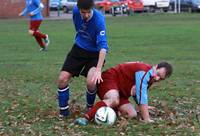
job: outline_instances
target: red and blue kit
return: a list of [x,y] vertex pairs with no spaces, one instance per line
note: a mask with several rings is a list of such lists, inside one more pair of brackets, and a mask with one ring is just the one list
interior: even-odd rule
[[119,106],[129,102],[128,100],[131,95],[131,89],[135,84],[136,90],[136,94],[137,95],[133,96],[137,104],[148,104],[148,89],[153,82],[153,78],[154,72],[151,65],[142,63],[140,62],[129,62],[121,64],[120,64],[115,67],[109,69],[102,73],[103,82],[98,85],[98,91],[97,93],[101,100],[104,97],[105,93],[112,89],[118,90],[119,91],[120,99],[120,104]]
[[42,22],[43,18],[42,13],[42,9],[43,11],[44,6],[41,2],[41,0],[26,0],[26,5],[23,11],[22,12],[22,16],[30,15],[30,24],[29,29],[33,31],[34,31],[33,35],[35,38],[37,42],[40,46],[42,48],[44,48],[45,44],[42,40],[43,39],[47,38],[46,34],[41,33],[39,30],[39,28]]

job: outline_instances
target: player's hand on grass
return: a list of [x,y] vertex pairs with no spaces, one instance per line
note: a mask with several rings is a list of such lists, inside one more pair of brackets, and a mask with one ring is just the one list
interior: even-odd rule
[[92,78],[92,82],[96,83],[94,84],[98,83],[99,84],[101,82],[103,82],[103,80],[101,76],[101,69],[97,68],[96,67],[94,74]]

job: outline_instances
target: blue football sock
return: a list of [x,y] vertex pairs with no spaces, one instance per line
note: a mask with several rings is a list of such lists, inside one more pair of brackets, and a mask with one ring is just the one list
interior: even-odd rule
[[93,105],[95,101],[96,95],[96,90],[92,91],[90,91],[87,89],[86,93],[87,107],[87,108],[91,108]]
[[65,86],[67,87],[61,89],[60,87],[58,90],[58,99],[60,111],[60,115],[66,116],[69,115],[69,108],[68,104],[69,98],[69,86]]

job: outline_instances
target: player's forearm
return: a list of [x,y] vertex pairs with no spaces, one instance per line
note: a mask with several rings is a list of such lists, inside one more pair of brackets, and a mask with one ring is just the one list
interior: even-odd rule
[[148,109],[148,105],[140,105],[139,108],[140,106],[141,115],[143,120],[148,122],[150,119],[150,117]]
[[99,53],[99,57],[98,62],[96,67],[97,69],[101,70],[106,56],[106,49],[101,49]]

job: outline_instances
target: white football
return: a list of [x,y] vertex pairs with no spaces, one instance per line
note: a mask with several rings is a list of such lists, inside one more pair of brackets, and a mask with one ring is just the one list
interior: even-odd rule
[[98,109],[95,115],[95,121],[97,124],[101,124],[112,125],[115,123],[117,117],[115,112],[112,108],[108,107],[100,107],[102,108]]

